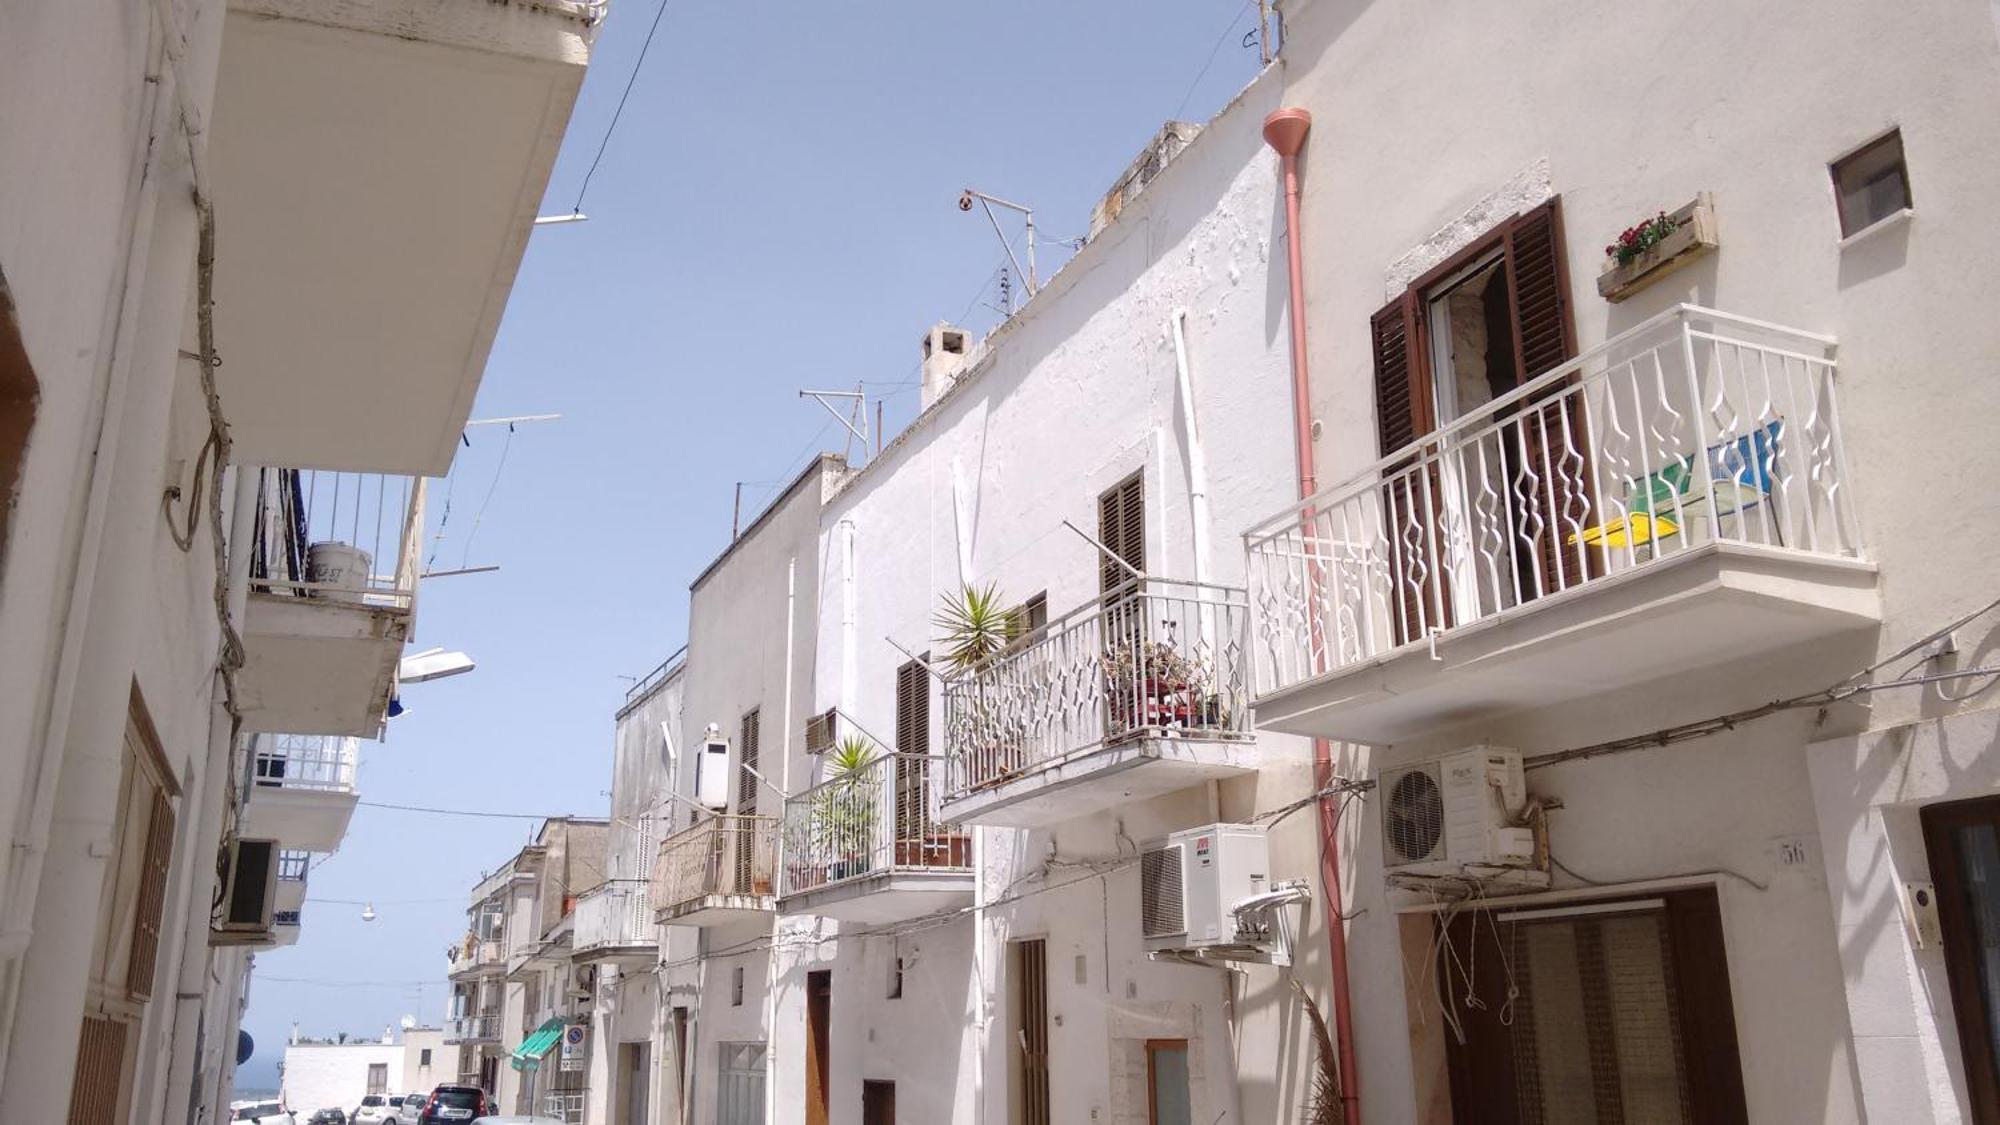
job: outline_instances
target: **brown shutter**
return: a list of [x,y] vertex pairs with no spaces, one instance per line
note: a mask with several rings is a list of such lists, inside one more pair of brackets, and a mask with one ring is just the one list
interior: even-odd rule
[[[1529,461],[1525,468],[1546,485],[1552,477],[1558,485],[1536,489],[1541,529],[1535,540],[1541,594],[1575,587],[1589,577],[1590,558],[1566,540],[1589,520],[1588,497],[1593,494],[1580,396],[1571,395],[1559,402],[1538,407],[1523,403],[1519,413]],[[1503,234],[1518,370],[1523,384],[1574,358],[1576,350],[1558,197],[1509,221]],[[1523,574],[1522,585],[1527,596],[1534,596],[1532,576]],[[1574,487],[1560,486],[1567,479]]]
[[897,861],[904,863],[921,862],[923,839],[930,829],[930,819],[924,784],[929,748],[929,685],[925,668],[913,660],[899,667],[896,674],[896,811]]
[[1409,445],[1434,428],[1426,365],[1417,342],[1421,339],[1419,296],[1414,290],[1408,290],[1375,314],[1371,321],[1371,344],[1373,352],[1379,455],[1385,457]]
[[929,695],[926,670],[913,660],[901,666],[896,673],[896,753],[922,756],[929,752]]
[[97,1125],[118,1120],[124,1108],[126,1083],[129,1077],[128,1054],[128,1034],[131,1024],[114,1017],[86,1015],[81,1022],[78,1058],[73,1072],[72,1093],[67,1120],[69,1125]]
[[[754,768],[758,765],[760,724],[759,710],[753,708],[742,717],[739,757],[740,767]],[[757,809],[757,781],[748,768],[739,768],[737,782],[736,813],[744,815],[756,814]]]
[[1568,291],[1559,197],[1508,221],[1503,233],[1514,322],[1517,368],[1524,383],[1575,356],[1575,338]]
[[167,883],[171,863],[175,822],[173,806],[164,791],[153,787],[148,829],[140,870],[140,883],[136,902],[134,929],[127,969],[127,990],[134,999],[150,999],[154,982]]
[[[1099,496],[1099,541],[1134,570],[1145,571],[1143,471],[1134,474]],[[1130,581],[1130,573],[1113,558],[1103,556],[1099,561],[1101,590],[1110,591]]]
[[808,718],[805,734],[805,751],[810,754],[821,754],[831,750],[836,740],[837,726],[837,709],[830,709],[823,713]]

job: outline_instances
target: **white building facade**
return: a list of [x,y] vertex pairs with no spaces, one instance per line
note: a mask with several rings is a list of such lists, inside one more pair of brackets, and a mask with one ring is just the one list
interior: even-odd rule
[[210,1121],[225,1113],[252,950],[297,939],[309,855],[337,847],[353,806],[361,740],[382,736],[404,643],[412,634],[424,479],[447,471],[582,77],[601,8],[557,3],[526,10],[451,3],[412,24],[403,4],[163,3],[83,3],[12,14],[0,55],[0,92],[13,111],[0,133],[0,677],[0,1001],[0,1117],[10,1121]]

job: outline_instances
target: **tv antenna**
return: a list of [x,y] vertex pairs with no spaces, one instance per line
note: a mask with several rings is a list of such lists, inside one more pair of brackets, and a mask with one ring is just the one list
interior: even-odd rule
[[[811,398],[820,403],[825,410],[849,432],[850,438],[843,452],[844,456],[851,453],[854,441],[859,440],[864,456],[869,452],[869,434],[865,395],[861,386],[857,385],[853,391],[799,390],[799,398]],[[849,404],[848,413],[842,414],[829,400],[845,400]]]
[[[961,212],[970,212],[976,202],[982,209],[1000,240],[1014,271],[1023,277],[1026,295],[1032,299],[1039,287],[1036,272],[1034,214],[1032,208],[970,188],[965,188],[957,202]],[[995,205],[1021,214],[1025,221],[1027,266],[1023,269],[993,211]]]

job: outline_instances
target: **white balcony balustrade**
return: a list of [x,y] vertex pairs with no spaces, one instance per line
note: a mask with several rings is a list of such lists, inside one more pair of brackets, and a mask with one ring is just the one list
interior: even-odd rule
[[587,1091],[571,1090],[547,1092],[542,1098],[542,1115],[565,1125],[583,1125]]
[[277,469],[264,472],[251,564],[250,594],[244,630],[245,664],[238,679],[247,730],[380,737],[405,642],[412,636],[424,516],[425,483],[421,478]]
[[656,926],[650,900],[650,885],[645,879],[613,879],[585,892],[577,899],[573,935],[573,956],[579,960],[614,958],[651,958],[657,950]]
[[308,872],[310,868],[310,853],[300,850],[280,850],[277,859],[277,872],[274,896],[271,933],[274,943],[279,946],[293,945],[298,940]]
[[244,807],[243,837],[276,839],[282,848],[301,852],[332,852],[345,835],[358,799],[355,787],[359,755],[359,741],[349,737],[286,734],[255,736],[248,740],[252,782]]
[[992,659],[949,682],[944,690],[946,747],[949,765],[943,815],[956,823],[1032,826],[1050,824],[1256,768],[1258,760],[1250,730],[1244,646],[1248,596],[1241,589],[1145,577],[1134,581],[1062,616]]
[[1259,725],[1364,742],[1390,741],[1458,720],[1628,686],[1665,673],[1742,658],[1874,623],[1879,618],[1873,569],[1862,560],[1836,406],[1833,340],[1694,306],[1679,306],[1504,395],[1251,530],[1246,537],[1253,618],[1252,658]]
[[779,820],[775,817],[730,814],[710,817],[663,840],[652,874],[652,902],[658,922],[703,926],[769,913],[775,909],[775,874]]
[[782,913],[816,913],[844,921],[883,922],[902,920],[971,902],[971,836],[942,815],[944,759],[883,753],[852,773],[825,781],[788,801],[785,809]]
[[499,1011],[488,1011],[475,1014],[452,1016],[445,1021],[444,1040],[447,1044],[498,1042],[502,1016]]

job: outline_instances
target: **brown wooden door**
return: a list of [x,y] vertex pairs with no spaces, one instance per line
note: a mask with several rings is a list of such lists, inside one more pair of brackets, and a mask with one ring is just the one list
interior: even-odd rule
[[1921,813],[1940,923],[1950,993],[1974,1120],[1987,1125],[2000,1121],[2000,1031],[1995,1030],[1995,1015],[2000,1012],[2000,972],[1990,969],[2000,951],[2000,797],[1927,806]]
[[806,1048],[807,1082],[806,1125],[827,1125],[830,1114],[830,1035],[831,971],[822,970],[808,972],[806,996],[807,1037]]
[[1013,942],[1014,1024],[1020,1111],[1017,1119],[1020,1125],[1050,1125],[1051,1115],[1047,1003],[1046,944],[1042,938]]
[[862,1125],[895,1125],[896,1120],[895,1105],[895,1084],[889,1081],[875,1080],[864,1080],[862,1094]]
[[1439,993],[1450,1005],[1445,1036],[1454,1119],[1462,1123],[1510,1125],[1578,1120],[1680,1122],[1686,1125],[1733,1125],[1747,1120],[1718,902],[1711,888],[1648,896],[1510,909],[1468,909],[1455,916],[1438,943]]

